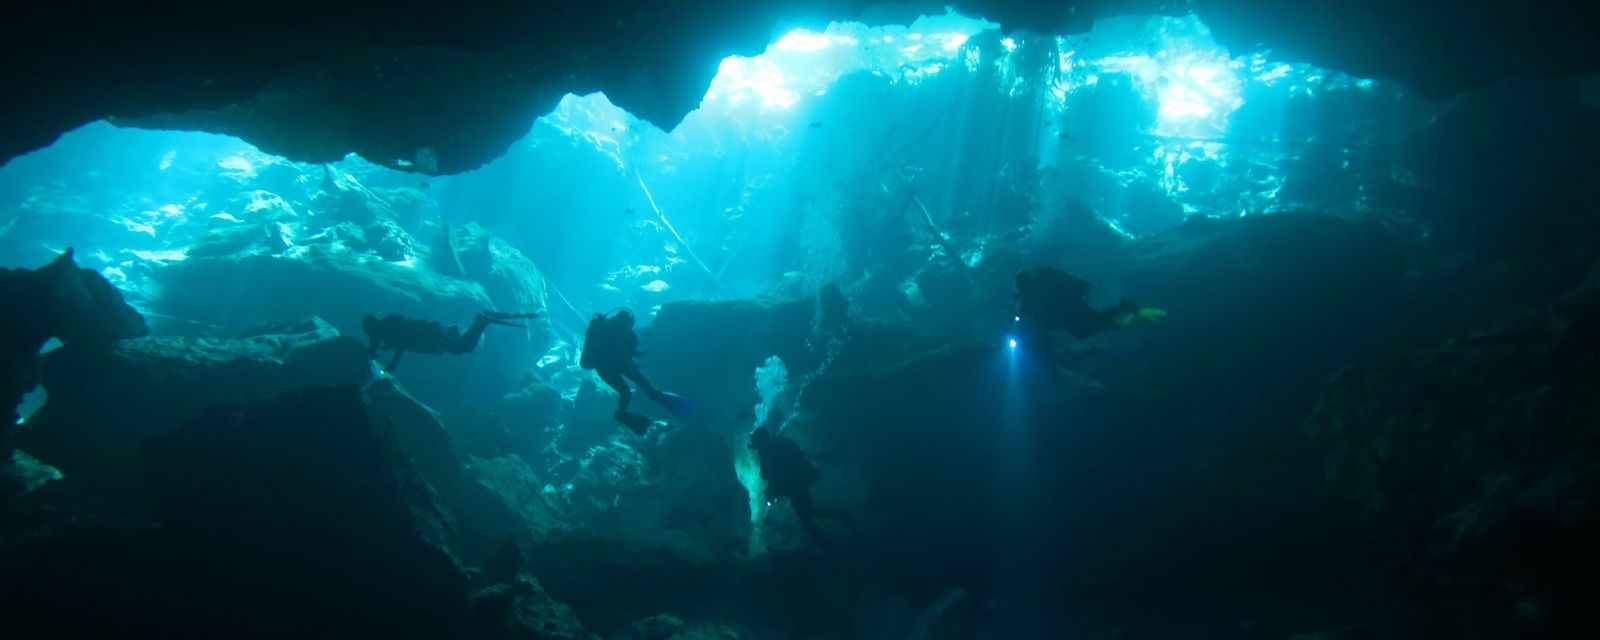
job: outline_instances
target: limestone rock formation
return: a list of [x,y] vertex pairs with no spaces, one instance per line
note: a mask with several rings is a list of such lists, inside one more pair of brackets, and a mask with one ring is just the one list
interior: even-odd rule
[[1364,527],[1395,581],[1418,593],[1408,621],[1419,634],[1558,635],[1587,606],[1574,598],[1600,566],[1592,541],[1600,526],[1591,509],[1599,497],[1600,389],[1600,331],[1600,298],[1589,292],[1502,326],[1347,370],[1331,381],[1305,426],[1309,435],[1324,447],[1323,472],[1327,490],[1361,511]]
[[0,269],[0,298],[8,307],[0,322],[0,404],[5,406],[0,417],[0,466],[11,465],[15,426],[23,421],[17,411],[25,395],[40,383],[40,352],[52,338],[86,352],[104,352],[119,340],[146,335],[148,329],[143,316],[125,302],[120,291],[97,272],[77,267],[70,249],[40,269]]
[[[638,3],[615,1],[563,8],[492,1],[467,7],[417,4],[380,12],[344,12],[311,2],[290,2],[268,21],[254,11],[179,0],[152,11],[142,7],[97,7],[92,21],[72,7],[44,9],[3,25],[13,67],[39,70],[7,85],[7,94],[33,96],[6,106],[0,158],[8,159],[48,144],[63,132],[107,116],[138,126],[211,131],[239,135],[267,151],[310,162],[334,161],[353,151],[386,166],[439,175],[470,170],[499,155],[564,94],[603,90],[615,103],[667,130],[697,105],[722,57],[757,53],[788,28],[859,17],[869,3],[835,0],[794,2]],[[1352,74],[1398,79],[1428,95],[1443,96],[1486,85],[1515,73],[1545,75],[1579,73],[1595,68],[1594,9],[1581,3],[1395,3],[1365,0],[1354,5],[1208,0],[1190,5],[1237,56],[1262,46]],[[1175,12],[1173,3],[1144,0],[1104,0],[1060,5],[991,0],[955,2],[957,10],[999,22],[1007,29],[1080,34],[1102,15]],[[220,26],[245,23],[254,27],[222,39]],[[101,54],[84,58],[85,43],[96,43]],[[417,86],[433,87],[429,99],[418,99]],[[938,14],[940,6],[926,5],[919,10]]]
[[[0,557],[9,578],[2,587],[13,623],[35,628],[51,627],[71,635],[94,635],[118,629],[173,637],[378,634],[388,637],[435,638],[456,634],[470,623],[466,579],[440,534],[444,518],[423,480],[393,458],[394,445],[370,419],[356,386],[306,388],[253,404],[216,405],[168,433],[150,439],[145,448],[147,483],[161,527],[133,532],[81,530],[5,549]],[[85,598],[80,573],[88,567],[98,576],[93,598]]]
[[66,472],[74,483],[119,496],[137,495],[142,476],[138,447],[143,440],[171,431],[198,417],[213,403],[250,403],[308,384],[359,384],[368,374],[363,347],[316,318],[263,329],[259,335],[227,340],[173,337],[146,337],[122,342],[108,352],[70,344],[52,352],[44,358],[42,382],[50,398],[18,436],[18,445]]

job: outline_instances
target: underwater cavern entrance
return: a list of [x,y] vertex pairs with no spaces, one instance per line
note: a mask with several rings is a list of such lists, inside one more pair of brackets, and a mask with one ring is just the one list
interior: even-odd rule
[[[38,393],[8,431],[0,563],[24,619],[85,633],[132,627],[176,635],[338,634],[544,638],[1400,637],[1541,635],[1575,625],[1576,588],[1596,563],[1584,544],[1593,534],[1596,280],[1593,81],[1536,74],[1442,99],[1266,50],[1229,50],[1195,14],[1102,16],[1081,34],[1038,34],[947,10],[896,25],[843,21],[780,32],[760,55],[725,57],[694,110],[666,131],[595,92],[565,96],[490,162],[472,163],[451,146],[395,144],[383,156],[303,163],[227,135],[171,130],[186,122],[269,141],[291,157],[317,155],[256,118],[338,84],[311,70],[218,110],[98,121],[0,167],[0,265],[15,353],[5,389]],[[403,50],[372,68],[421,76],[438,61],[459,63],[462,88],[479,77],[468,53]],[[394,314],[404,367],[374,357],[368,314]],[[598,367],[594,318],[622,309],[638,320]],[[308,114],[303,126],[337,140],[360,126]],[[1045,293],[1031,297],[1018,273],[1045,273]],[[414,126],[443,126],[457,95]],[[402,118],[373,101],[373,127]],[[74,269],[44,267],[71,247]],[[61,338],[44,354],[30,340]]]

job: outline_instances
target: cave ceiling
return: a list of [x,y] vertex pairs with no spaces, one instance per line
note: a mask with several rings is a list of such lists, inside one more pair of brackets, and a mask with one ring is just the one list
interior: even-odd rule
[[[35,4],[2,24],[8,69],[0,162],[48,145],[66,131],[103,118],[127,126],[216,132],[238,136],[271,153],[306,162],[334,161],[352,152],[392,167],[441,175],[471,170],[499,156],[564,95],[598,91],[639,117],[669,130],[696,106],[726,55],[756,55],[781,34],[796,27],[823,28],[829,20],[906,20],[920,12],[941,13],[942,3],[872,3],[847,0],[695,0],[544,2],[493,0],[366,5],[289,0],[267,3],[182,2],[114,3],[68,1]],[[1069,3],[1028,0],[954,0],[954,10],[1001,24],[1005,30],[1065,34],[1085,31],[1102,15],[1194,12],[1233,53],[1262,50],[1360,76],[1394,80],[1429,98],[1455,95],[1512,77],[1586,74],[1600,65],[1594,4],[1492,0],[1474,3],[1380,0],[1093,0]]]

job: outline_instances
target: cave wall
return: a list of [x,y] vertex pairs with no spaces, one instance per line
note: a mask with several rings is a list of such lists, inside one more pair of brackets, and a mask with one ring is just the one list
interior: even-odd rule
[[[800,26],[821,28],[826,18],[888,20],[941,9],[938,3],[902,3],[886,8],[855,0],[601,2],[562,4],[493,0],[462,5],[411,1],[367,8],[292,0],[265,7],[172,0],[135,5],[73,1],[38,5],[0,25],[6,66],[17,71],[5,81],[0,113],[0,161],[50,145],[61,133],[103,118],[131,126],[200,130],[237,135],[266,151],[302,161],[333,161],[353,152],[385,166],[432,174],[468,171],[499,156],[563,95],[603,90],[616,104],[667,130],[696,107],[723,56],[756,54],[785,30]],[[1234,52],[1263,48],[1355,74],[1400,81],[1427,96],[1452,95],[1511,76],[1577,73],[1592,69],[1599,58],[1593,6],[1496,0],[1465,7],[1443,2],[1355,2],[1099,0],[1042,4],[1007,0],[964,0],[953,8],[999,22],[1006,28],[1065,33],[1086,31],[1096,16],[1194,10]]]

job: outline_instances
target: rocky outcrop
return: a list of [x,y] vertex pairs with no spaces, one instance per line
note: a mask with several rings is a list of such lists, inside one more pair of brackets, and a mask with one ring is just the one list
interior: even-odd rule
[[[372,376],[364,346],[316,319],[259,329],[259,335],[229,340],[164,336],[125,341],[109,354],[66,347],[51,353],[45,364],[45,383],[50,399],[23,433],[19,445],[64,471],[72,501],[89,513],[138,519],[145,508],[144,465],[139,453],[141,442],[167,434],[219,403],[252,403],[308,385],[366,383]],[[392,456],[411,467],[438,497],[447,525],[442,530],[450,546],[470,561],[487,556],[494,545],[519,525],[497,498],[472,480],[438,414],[405,391],[392,377],[371,380],[363,390],[369,416],[396,446]]]
[[1323,472],[1327,489],[1360,511],[1375,556],[1410,595],[1407,624],[1413,635],[1554,636],[1579,637],[1593,632],[1578,596],[1600,566],[1592,541],[1600,526],[1593,509],[1600,498],[1600,393],[1600,297],[1590,294],[1492,330],[1347,370],[1331,381],[1305,428],[1324,449]]
[[43,383],[51,398],[30,423],[24,441],[31,448],[69,470],[91,473],[103,463],[102,453],[133,450],[141,440],[184,424],[212,404],[251,402],[306,384],[357,383],[366,378],[365,349],[317,318],[265,328],[257,335],[234,339],[150,337],[124,341],[108,353],[67,346],[51,352],[44,360]]
[[[283,322],[311,315],[323,317],[345,335],[361,336],[361,318],[368,313],[395,313],[460,325],[468,324],[479,311],[496,308],[496,301],[476,282],[445,277],[423,268],[391,262],[374,255],[359,254],[334,246],[310,246],[285,255],[240,255],[212,258],[191,258],[154,273],[164,292],[153,304],[159,312],[215,327],[228,334],[255,324]],[[490,328],[477,352],[460,357],[412,355],[395,374],[431,406],[450,408],[480,400],[492,400],[514,389],[544,349],[547,333],[537,324],[530,329]],[[513,284],[495,280],[503,290],[518,292],[521,298],[505,293],[510,302],[542,298],[542,289],[519,288],[526,278]],[[532,268],[523,260],[511,264]]]
[[[217,405],[170,432],[150,439],[145,448],[147,483],[161,528],[132,534],[89,530],[42,539],[0,552],[9,578],[3,586],[13,624],[84,636],[127,630],[170,637],[317,635],[376,635],[418,638],[449,637],[470,625],[466,579],[443,540],[444,517],[423,479],[394,457],[395,444],[370,419],[356,386],[308,388],[250,405]],[[92,580],[94,598],[84,598],[85,580]]]
[[[1592,212],[1593,184],[1600,179],[1600,167],[1588,160],[1588,152],[1600,143],[1600,124],[1594,117],[1594,108],[1583,103],[1576,83],[1518,81],[1465,96],[1427,125],[1412,133],[1400,153],[1403,163],[1416,169],[1415,181],[1426,194],[1405,203],[1413,216],[1428,229],[1431,242],[1458,274],[1447,284],[1449,300],[1479,316],[1462,331],[1494,320],[1502,309],[1541,306],[1578,286],[1595,253],[1592,238],[1598,226]],[[1517,158],[1514,162],[1485,161],[1484,149],[1495,149],[1494,157]]]
[[9,460],[11,431],[20,421],[16,411],[24,396],[39,383],[39,352],[52,337],[82,350],[102,352],[118,340],[146,335],[148,331],[144,318],[125,302],[120,291],[96,271],[77,267],[70,249],[40,269],[0,269],[0,298],[8,308],[0,322],[0,404],[6,409],[0,415],[0,460]]
[[[15,90],[34,94],[57,108],[8,114],[36,122],[7,132],[3,158],[47,144],[59,133],[107,115],[158,128],[178,128],[228,133],[249,139],[264,150],[311,162],[335,161],[353,151],[387,166],[435,174],[468,171],[499,155],[566,93],[586,94],[603,88],[619,103],[668,130],[698,103],[721,58],[734,53],[756,54],[772,40],[773,30],[789,12],[776,4],[721,2],[712,6],[609,4],[559,9],[503,3],[447,10],[417,6],[353,17],[305,2],[282,7],[281,19],[264,21],[242,14],[229,16],[181,2],[164,8],[159,22],[148,13],[127,11],[99,17],[122,27],[100,30],[69,11],[33,14],[27,26],[11,24],[4,34],[15,41],[19,65],[55,59],[69,38],[31,39],[35,29],[76,35],[122,49],[125,55],[75,68],[73,73],[44,73]],[[218,23],[257,25],[224,47],[212,36]],[[160,46],[126,37],[134,31],[171,34]],[[434,98],[420,102],[416,99],[418,82],[441,88]]]
[[155,304],[161,312],[238,331],[251,323],[290,321],[310,314],[326,317],[337,327],[359,328],[359,317],[378,308],[400,313],[467,319],[492,303],[479,285],[331,247],[312,246],[285,256],[253,255],[190,259],[167,267],[156,275],[165,292]]
[[470,224],[465,226],[448,230],[454,235],[451,244],[465,277],[482,284],[488,296],[500,309],[543,313],[547,305],[546,286],[542,275],[532,261],[505,240],[494,236],[477,224]]
[[528,523],[519,520],[513,509],[516,503],[504,500],[483,484],[475,480],[467,465],[467,458],[459,455],[450,433],[438,413],[416,400],[391,378],[386,377],[369,384],[363,392],[373,420],[388,430],[388,434],[397,444],[396,454],[409,463],[436,494],[452,525],[452,544],[464,561],[475,562],[491,556],[502,540],[531,528]]
[[470,473],[524,523],[529,553],[539,580],[556,599],[570,603],[589,628],[605,634],[656,610],[704,612],[719,607],[740,588],[735,576],[747,548],[750,522],[747,497],[735,474],[732,454],[725,439],[699,427],[661,426],[642,439],[610,425],[611,437],[578,453],[564,453],[554,444],[544,466],[531,466],[519,456],[472,460]]
[[[548,295],[544,277],[533,261],[504,239],[492,235],[477,224],[456,228],[446,228],[455,235],[452,245],[467,280],[480,284],[495,309],[512,313],[539,313],[540,317],[517,321],[528,326],[527,330],[502,328],[496,330],[495,355],[480,360],[480,366],[489,370],[482,372],[493,379],[521,382],[526,379],[533,363],[543,356],[553,341],[549,316]],[[440,257],[434,256],[432,262],[438,265]]]
[[325,323],[316,319],[261,329],[258,335],[228,340],[202,338],[148,337],[122,342],[108,352],[69,345],[51,352],[44,360],[42,382],[49,398],[19,434],[18,445],[68,474],[68,483],[81,499],[132,517],[142,513],[145,503],[141,498],[143,472],[138,448],[145,439],[166,433],[199,416],[214,403],[250,403],[308,384],[359,383],[369,375],[363,345],[340,335]]
[[[1362,77],[1381,77],[1395,80],[1426,96],[1445,96],[1488,85],[1508,77],[1577,75],[1593,68],[1582,60],[1595,60],[1597,41],[1582,25],[1593,24],[1595,8],[1571,5],[1488,2],[1465,6],[1428,2],[1408,4],[1405,8],[1377,0],[1308,5],[1290,1],[1200,0],[1191,7],[1209,27],[1219,42],[1235,52],[1264,47],[1277,53]],[[1506,55],[1469,69],[1457,62],[1484,50],[1506,51]],[[1345,37],[1358,33],[1362,43],[1383,43],[1356,47]],[[1438,21],[1448,14],[1448,26]]]
[[[491,534],[482,515],[472,511],[474,496],[491,496],[457,467],[443,430],[428,410],[410,399],[388,379],[364,392],[354,385],[305,387],[252,403],[211,405],[181,426],[147,438],[143,446],[144,499],[152,505],[154,528],[104,531],[58,521],[29,535],[0,537],[0,568],[8,576],[0,595],[19,608],[8,612],[10,623],[84,636],[131,630],[167,637],[274,637],[289,635],[436,638],[463,637],[565,640],[592,639],[570,607],[553,599],[527,571],[507,526]],[[460,559],[469,555],[485,568],[474,586]],[[83,598],[90,584],[95,597]]]
[[500,508],[515,516],[519,536],[535,540],[555,540],[569,534],[581,525],[572,515],[562,495],[571,489],[551,483],[558,481],[557,474],[535,466],[525,459],[514,454],[492,458],[469,458],[467,470],[473,480],[499,502]]

